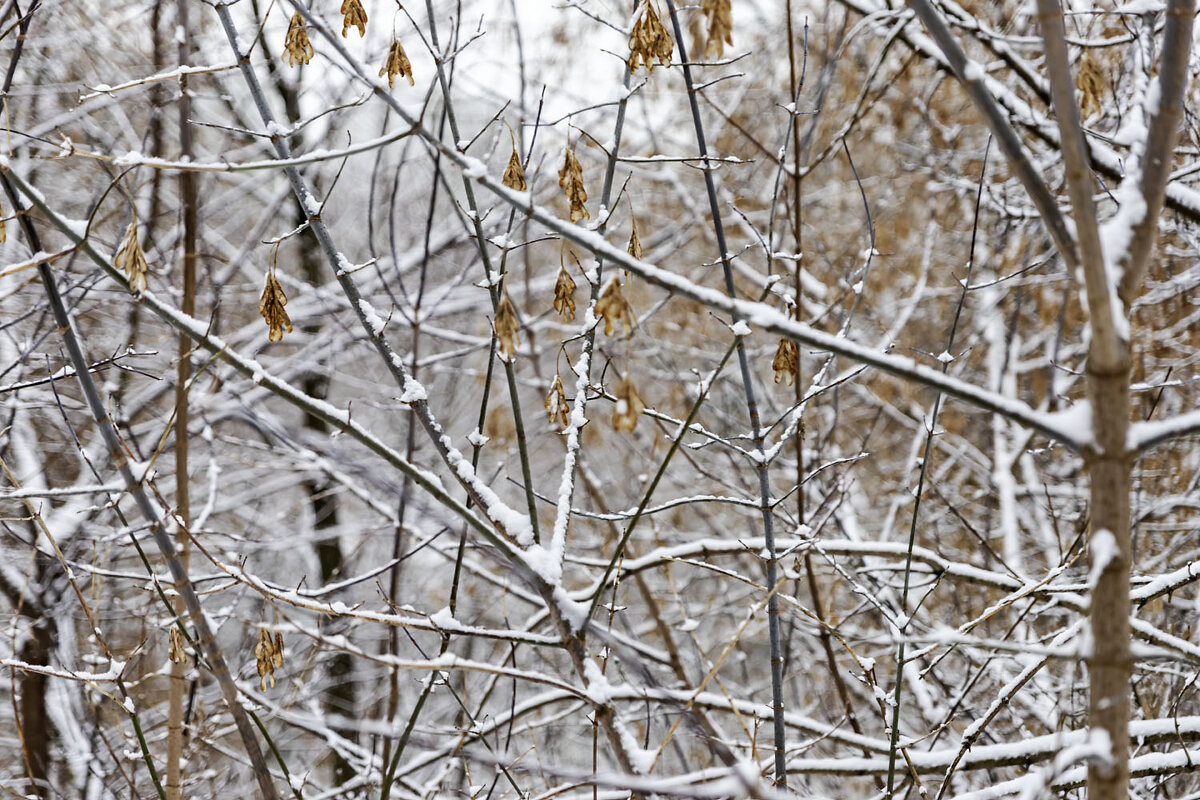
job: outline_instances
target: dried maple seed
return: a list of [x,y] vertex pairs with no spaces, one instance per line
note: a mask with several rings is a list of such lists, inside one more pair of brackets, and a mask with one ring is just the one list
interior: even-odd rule
[[674,42],[658,15],[652,0],[645,0],[641,13],[634,24],[629,39],[630,54],[629,67],[631,73],[637,69],[639,58],[649,71],[652,71],[654,58],[662,65],[670,65]]
[[346,39],[350,27],[357,27],[361,38],[365,35],[366,25],[368,18],[364,8],[359,0],[343,0],[340,10],[344,17],[342,35]]
[[415,85],[411,64],[400,42],[393,37],[385,65],[379,72],[380,77],[387,76],[389,88],[394,88],[394,78],[398,75],[406,78],[411,86]]
[[298,64],[308,64],[313,56],[314,51],[309,40],[306,27],[303,19],[299,13],[294,13],[285,37],[283,60],[287,61],[290,67],[294,67]]
[[265,691],[268,678],[273,689],[276,684],[274,673],[276,668],[282,666],[282,651],[277,649],[276,641],[281,647],[282,643],[281,636],[277,633],[275,640],[267,630],[260,629],[254,650],[257,672],[260,679],[260,690]]
[[516,148],[514,138],[512,147],[512,151],[504,174],[502,180],[503,185],[508,188],[518,191],[527,191],[527,184],[524,175],[522,163]]
[[494,325],[501,355],[510,361],[515,354],[519,342],[518,337],[520,326],[515,309],[506,291],[502,297],[497,310]]
[[284,645],[281,632],[277,631],[274,636],[273,664],[277,669],[283,666]]
[[641,260],[643,256],[643,252],[636,224],[636,219],[631,218],[631,233],[627,249],[628,254],[637,260]]
[[576,283],[561,265],[554,289],[554,298],[553,305],[556,312],[570,320],[574,321],[576,306],[573,295],[576,288]]
[[725,44],[733,45],[732,36],[731,0],[702,0],[702,10],[706,17],[708,31],[705,46],[705,53],[707,58],[722,57]]
[[567,147],[563,166],[559,172],[559,183],[566,193],[570,206],[570,219],[573,224],[582,219],[589,219],[590,215],[585,206],[587,195],[583,182],[582,168],[575,154],[574,145]]
[[636,427],[639,417],[645,409],[645,405],[637,393],[632,381],[626,378],[621,384],[616,395],[616,403],[612,417],[612,423],[615,430],[619,432],[632,432]]
[[5,222],[3,216],[3,208],[0,204],[0,243],[6,242],[6,227]]
[[568,425],[568,405],[564,388],[559,375],[556,375],[545,400],[545,408],[550,426],[554,426],[556,421],[564,427]]
[[184,663],[186,659],[185,641],[177,626],[171,626],[169,634],[169,641],[168,658],[173,663]]
[[1075,84],[1080,93],[1080,110],[1085,118],[1102,111],[1102,105],[1101,100],[1104,94],[1102,74],[1098,62],[1089,51],[1085,51],[1083,56],[1080,60]]
[[619,280],[615,277],[610,279],[602,289],[595,306],[595,312],[598,318],[603,318],[605,323],[605,335],[612,335],[617,325],[621,326],[623,339],[631,336],[637,323],[632,307],[624,295]]
[[147,280],[148,266],[141,247],[138,241],[136,214],[126,229],[114,258],[114,268],[124,272],[128,280],[130,291],[135,294],[139,294],[147,288]]
[[784,380],[788,386],[793,385],[795,378],[798,373],[798,350],[796,344],[789,339],[781,338],[775,355],[772,362],[772,367],[775,372],[774,382],[777,384]]
[[283,337],[284,328],[289,334],[294,330],[289,317],[284,308],[288,301],[283,289],[276,276],[273,267],[268,269],[266,276],[266,284],[260,298],[259,311],[269,326],[269,341],[278,343]]

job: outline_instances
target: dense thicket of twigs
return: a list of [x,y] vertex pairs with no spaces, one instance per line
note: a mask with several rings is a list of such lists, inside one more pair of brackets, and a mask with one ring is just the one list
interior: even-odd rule
[[[1083,173],[1070,175],[1070,116],[1052,102],[1047,41],[1034,8],[1015,3],[895,3],[762,0],[382,3],[368,0],[89,3],[11,0],[0,9],[4,96],[0,266],[0,666],[0,785],[13,797],[398,797],[992,797],[1072,792],[1112,767],[1138,797],[1197,797],[1200,726],[1197,688],[1198,342],[1197,135],[1189,83],[1190,4],[1077,4],[1065,14],[1065,51],[1083,133]],[[1117,566],[1132,581],[1130,736],[1089,706],[1094,592]],[[1114,342],[1132,403],[1123,451],[1107,450],[1096,342]],[[1129,535],[1090,526],[1104,453],[1128,470]],[[1095,205],[1103,264],[1080,231],[1085,194]],[[931,31],[940,18],[968,60],[958,64]],[[1182,92],[1180,125],[1156,122]],[[998,116],[987,126],[973,89],[989,97]]]

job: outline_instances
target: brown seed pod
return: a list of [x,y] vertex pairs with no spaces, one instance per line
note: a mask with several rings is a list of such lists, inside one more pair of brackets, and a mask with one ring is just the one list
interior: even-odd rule
[[124,272],[128,280],[130,291],[135,294],[139,294],[147,288],[147,280],[148,266],[138,239],[136,213],[125,231],[114,258],[114,268]]
[[186,659],[185,641],[177,626],[172,626],[169,631],[169,639],[168,658],[173,663],[184,663]]
[[502,180],[503,185],[508,188],[518,191],[527,191],[527,186],[520,157],[517,151],[514,138],[510,157],[504,174]]
[[629,338],[637,324],[636,319],[631,305],[625,297],[619,279],[612,277],[603,287],[595,305],[595,312],[598,318],[603,318],[605,323],[605,335],[612,335],[618,324],[622,330],[622,338]]
[[653,0],[645,0],[641,13],[630,32],[629,43],[631,54],[629,60],[629,68],[631,73],[637,69],[639,59],[652,73],[655,58],[662,65],[670,65],[674,46],[674,41],[663,24],[654,6]]
[[705,53],[707,58],[722,57],[725,44],[733,44],[732,35],[731,0],[702,0],[702,10],[705,15],[707,24],[707,36],[705,44]]
[[272,263],[266,274],[266,283],[260,299],[259,308],[260,315],[265,319],[269,327],[269,341],[278,343],[283,337],[284,328],[290,334],[294,329],[284,308],[288,301],[283,289],[274,273],[274,255],[272,255]]
[[566,148],[563,167],[559,171],[559,186],[564,189],[570,204],[570,220],[574,223],[582,219],[589,219],[590,215],[585,206],[587,195],[583,182],[582,168],[575,154],[574,144]]
[[516,311],[507,293],[505,291],[498,306],[494,324],[495,331],[499,342],[500,353],[505,359],[510,360],[515,356],[519,341],[518,337],[520,326]]
[[393,37],[385,65],[379,72],[380,77],[387,76],[389,88],[394,88],[394,78],[398,75],[406,78],[412,87],[415,82],[413,76],[411,64],[402,46],[398,40]]
[[569,320],[574,320],[576,306],[573,294],[576,288],[576,283],[567,272],[564,265],[560,267],[554,290],[554,297],[553,306],[556,312]]
[[4,219],[3,208],[0,204],[0,243],[6,242],[6,227]]
[[276,685],[274,674],[276,668],[282,666],[282,653],[276,651],[276,645],[269,632],[265,629],[260,629],[254,650],[257,672],[260,678],[260,690],[265,692],[268,679],[272,688]]
[[637,228],[636,219],[631,217],[631,232],[627,250],[628,254],[637,260],[641,260],[643,256],[643,252]]
[[552,426],[559,424],[564,427],[568,425],[569,417],[569,406],[565,395],[565,391],[559,375],[557,373],[545,400],[545,408],[548,418],[548,422]]
[[639,396],[632,381],[627,377],[622,382],[616,394],[616,402],[612,416],[612,425],[617,432],[632,432],[636,427],[640,416],[645,409],[645,405]]
[[1080,93],[1080,111],[1085,118],[1102,111],[1102,99],[1104,95],[1104,85],[1103,76],[1099,64],[1089,51],[1085,51],[1079,62],[1075,84]]
[[294,67],[298,64],[308,64],[315,53],[309,40],[306,27],[303,19],[299,13],[294,13],[285,37],[283,60],[288,62],[289,66]]
[[781,338],[772,362],[772,368],[775,372],[774,382],[777,384],[784,380],[788,386],[792,386],[798,373],[798,350],[796,344],[789,339]]
[[342,35],[346,39],[350,27],[357,27],[361,38],[365,35],[366,25],[368,18],[364,8],[359,0],[343,0],[340,10],[344,17]]

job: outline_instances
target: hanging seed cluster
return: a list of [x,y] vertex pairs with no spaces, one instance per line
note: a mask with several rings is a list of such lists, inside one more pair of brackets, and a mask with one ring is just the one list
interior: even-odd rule
[[136,213],[125,231],[114,258],[114,267],[124,273],[128,280],[130,291],[135,294],[145,291],[148,285],[147,281],[148,267],[144,254],[138,240]]
[[276,685],[274,673],[276,669],[281,668],[283,664],[284,646],[281,633],[276,632],[273,638],[267,630],[260,628],[254,652],[258,674],[260,678],[260,690],[265,692],[268,679],[272,688]]
[[702,10],[706,18],[707,28],[707,36],[705,44],[705,50],[706,58],[722,58],[725,44],[733,45],[732,34],[731,0],[702,0]]
[[559,171],[559,186],[564,189],[570,205],[570,221],[575,223],[582,219],[590,219],[590,215],[585,206],[587,199],[587,193],[584,186],[581,166],[575,154],[575,148],[573,144],[566,149],[563,167]]
[[508,163],[502,179],[503,186],[516,191],[527,191],[527,184],[524,175],[523,166],[515,145],[515,137],[513,140],[512,149]]
[[379,72],[380,77],[387,76],[389,88],[394,88],[394,80],[397,75],[406,78],[411,86],[415,84],[410,61],[398,39],[393,38],[389,50],[385,65]]
[[[315,53],[309,38],[306,25],[302,16],[298,12],[293,14],[285,37],[282,59],[292,67],[309,64]],[[387,77],[389,88],[394,88],[395,76],[405,77],[411,86],[415,84],[411,64],[402,46],[393,32],[392,38],[384,65],[379,72],[380,77]],[[342,36],[346,39],[351,28],[356,28],[361,38],[365,37],[368,16],[361,0],[343,0],[340,9],[343,19]]]
[[624,295],[620,281],[614,276],[603,287],[595,305],[595,312],[598,318],[603,318],[605,324],[604,333],[608,336],[612,335],[619,325],[622,338],[629,338],[635,329],[637,322],[631,305]]
[[557,373],[545,400],[545,407],[549,424],[553,427],[556,423],[564,427],[568,426],[568,403],[560,376]]
[[266,283],[259,302],[259,312],[269,326],[269,341],[278,342],[283,338],[284,328],[289,334],[294,330],[287,313],[284,308],[288,301],[283,289],[276,276],[272,265],[268,270],[266,276]]
[[629,67],[631,74],[637,69],[639,61],[652,73],[655,58],[660,65],[670,66],[674,45],[674,41],[663,24],[654,6],[653,0],[645,0],[641,14],[633,26],[629,39],[630,52]]
[[1080,110],[1085,119],[1093,114],[1101,112],[1104,92],[1104,83],[1099,63],[1090,51],[1085,51],[1079,62],[1075,84],[1080,94]]
[[798,373],[798,349],[795,343],[788,339],[781,338],[772,362],[772,368],[775,372],[774,380],[777,384],[784,380],[788,386],[792,386]]
[[573,321],[575,317],[576,304],[574,298],[574,292],[576,288],[576,283],[568,273],[564,265],[561,264],[554,289],[554,298],[553,305],[556,312],[568,320]]
[[299,12],[293,14],[285,39],[283,60],[287,62],[292,68],[298,64],[307,65],[314,55],[314,50],[309,40],[305,23]]
[[186,662],[186,655],[185,640],[177,626],[171,626],[169,636],[168,659],[173,663],[180,664]]
[[632,381],[627,376],[622,382],[616,395],[616,402],[612,416],[612,424],[614,429],[619,432],[632,432],[636,427],[640,416],[645,409],[645,405],[638,394]]
[[365,35],[366,25],[368,18],[360,0],[344,0],[340,10],[343,15],[343,22],[342,37],[346,38],[350,27],[357,27],[361,39]]
[[505,291],[498,306],[494,324],[495,331],[499,344],[500,354],[510,361],[515,355],[519,341],[518,337],[520,326],[516,311],[507,293]]

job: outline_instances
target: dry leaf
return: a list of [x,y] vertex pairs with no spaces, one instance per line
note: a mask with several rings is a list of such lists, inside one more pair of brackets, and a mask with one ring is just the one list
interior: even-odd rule
[[306,27],[303,19],[299,13],[294,13],[285,38],[283,60],[287,61],[290,67],[294,67],[298,64],[308,64],[313,56],[314,51],[309,41]]
[[574,321],[576,306],[573,295],[576,288],[576,283],[567,272],[564,265],[560,267],[554,290],[554,298],[553,305],[556,312],[570,320]]
[[627,249],[628,254],[639,261],[643,258],[643,253],[635,219],[631,217],[631,233]]
[[139,294],[147,288],[147,280],[148,266],[138,239],[136,213],[125,232],[114,258],[114,268],[124,272],[128,280],[130,291],[135,294]]
[[519,343],[518,335],[520,326],[515,309],[506,291],[502,297],[498,307],[494,323],[495,332],[498,339],[500,352],[503,357],[510,360],[515,356],[517,347]]
[[630,54],[629,67],[631,73],[637,69],[639,58],[649,71],[653,70],[653,60],[657,59],[661,65],[670,65],[674,42],[656,11],[652,0],[645,0],[641,14],[633,26],[629,39]]
[[282,640],[281,634],[276,633],[274,639],[266,629],[260,629],[254,650],[257,672],[260,678],[260,690],[265,691],[268,678],[273,689],[276,684],[274,673],[283,663]]
[[775,372],[774,382],[777,384],[784,380],[788,386],[792,386],[798,373],[798,350],[796,344],[789,339],[781,338],[776,352],[772,362],[772,367]]
[[4,219],[3,208],[0,204],[0,243],[6,242],[6,227]]
[[178,627],[173,625],[170,629],[169,634],[169,641],[168,658],[173,663],[184,663],[186,660],[186,654],[185,641]]
[[733,44],[732,35],[731,0],[702,0],[702,10],[706,17],[708,31],[705,46],[705,53],[707,58],[722,57],[725,44]]
[[632,381],[626,378],[621,384],[616,395],[616,403],[612,417],[612,425],[617,432],[632,432],[636,427],[639,417],[645,409],[645,405],[637,393]]
[[1099,64],[1089,51],[1085,51],[1083,56],[1080,60],[1078,74],[1076,78],[1076,87],[1081,93],[1080,106],[1084,119],[1095,113],[1099,113],[1102,109],[1101,101],[1104,94],[1103,79]]
[[389,88],[394,88],[394,78],[397,74],[407,79],[411,87],[415,83],[410,62],[400,42],[393,37],[385,65],[379,72],[380,77],[387,76]]
[[269,342],[279,342],[283,337],[284,327],[289,334],[294,330],[289,317],[284,308],[287,303],[287,298],[280,283],[274,273],[273,266],[267,270],[265,287],[260,298],[259,311],[269,326]]
[[502,180],[503,185],[508,188],[518,191],[527,191],[527,184],[524,175],[521,159],[517,150],[515,142],[515,136],[511,136],[511,129],[510,134],[512,141],[512,151],[504,174]]
[[613,276],[606,284],[602,290],[595,306],[595,312],[598,318],[603,318],[605,323],[605,334],[611,336],[618,323],[622,329],[622,337],[627,338],[632,335],[633,331],[637,324],[632,307],[624,295],[619,280]]
[[341,7],[341,12],[344,16],[342,34],[343,38],[347,37],[348,31],[351,26],[357,27],[361,38],[365,35],[366,25],[368,18],[364,8],[359,0],[343,0]]
[[582,168],[575,154],[574,145],[567,147],[563,166],[559,172],[559,186],[564,189],[570,204],[570,219],[573,224],[582,219],[589,219],[590,215],[585,206],[587,195],[583,182]]
[[567,426],[569,421],[568,412],[569,408],[560,376],[556,375],[545,400],[545,408],[550,426],[554,426],[557,422],[563,426]]

